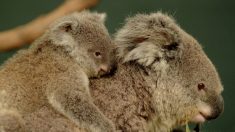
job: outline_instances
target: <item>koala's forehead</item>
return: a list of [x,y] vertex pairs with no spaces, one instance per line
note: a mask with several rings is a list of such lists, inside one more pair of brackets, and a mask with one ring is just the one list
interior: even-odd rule
[[102,45],[105,46],[106,44],[110,44],[112,42],[110,37],[107,31],[104,27],[104,26],[96,24],[95,24],[89,23],[91,24],[81,24],[78,28],[77,39],[81,40],[82,41],[86,41],[89,45],[89,43],[93,44],[91,43],[99,43],[102,47]]
[[74,36],[75,39],[81,44],[85,44],[88,46],[95,46],[97,43],[97,48],[104,48],[110,46],[110,45],[112,42],[108,32],[104,25],[101,21],[95,20],[92,18],[94,17],[92,13],[85,12],[83,13],[76,13],[64,19],[71,20],[78,23],[78,25],[76,29],[76,33]]

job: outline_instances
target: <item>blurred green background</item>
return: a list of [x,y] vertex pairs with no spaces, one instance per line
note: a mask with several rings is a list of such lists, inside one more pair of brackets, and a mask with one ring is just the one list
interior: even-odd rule
[[[160,10],[172,14],[180,25],[184,29],[195,37],[203,46],[205,51],[216,66],[218,70],[225,88],[223,95],[225,102],[225,110],[222,116],[214,121],[206,123],[203,127],[203,131],[208,132],[235,132],[235,94],[234,84],[235,68],[235,44],[233,44],[235,41],[235,1],[231,0],[180,0],[176,1],[170,0],[102,0],[100,4],[91,10],[96,10],[100,12],[106,12],[108,16],[106,23],[110,33],[114,33],[123,23],[125,17],[138,13],[145,13],[154,12]],[[63,2],[63,0],[0,0],[0,31],[2,31],[25,23],[42,14],[45,14],[53,9]],[[4,53],[0,53],[0,64],[2,64],[5,60],[13,55],[18,50],[14,50]]]

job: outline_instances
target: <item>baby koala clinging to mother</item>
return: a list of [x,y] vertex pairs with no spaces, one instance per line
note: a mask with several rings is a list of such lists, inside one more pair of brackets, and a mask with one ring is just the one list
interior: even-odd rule
[[[117,69],[114,75],[97,79],[91,79],[90,92],[95,104],[105,116],[111,120],[115,125],[117,131],[129,132],[136,131],[141,132],[145,131],[168,132],[172,131],[176,127],[184,125],[188,122],[194,122],[198,123],[217,118],[223,110],[223,99],[221,95],[223,88],[216,70],[214,66],[206,55],[198,42],[190,35],[181,29],[172,18],[165,14],[159,12],[148,14],[139,14],[134,17],[128,18],[124,26],[117,32],[115,36],[117,63]],[[54,120],[50,121],[50,123],[56,122],[54,128],[59,127],[67,121],[59,117]],[[48,110],[43,109],[37,113],[37,117],[44,113]],[[58,116],[52,116],[46,118],[43,114],[43,119],[49,119],[53,118]],[[35,118],[35,115],[30,116]]]
[[[114,130],[114,126],[100,111],[93,103],[90,95],[89,86],[89,78],[102,76],[110,71],[114,61],[114,58],[112,57],[113,45],[112,41],[104,25],[105,14],[91,13],[87,11],[80,13],[76,13],[62,18],[53,23],[46,32],[46,33],[37,40],[34,43],[29,49],[21,51],[9,60],[1,67],[0,74],[0,131],[8,132],[29,131],[35,131],[30,129],[29,122],[24,122],[24,119],[27,119],[27,115],[44,107],[51,108],[54,112],[64,116],[81,128],[87,129],[93,131],[109,132]],[[38,131],[43,131],[43,127]]]
[[[178,126],[185,125],[188,121],[199,122],[216,118],[220,115],[223,110],[223,100],[221,93],[223,89],[217,71],[202,49],[198,42],[191,36],[180,28],[172,18],[165,14],[159,13],[139,14],[133,17],[127,19],[126,23],[116,34],[115,38],[116,46],[116,55],[118,59],[117,69],[114,75],[97,79],[91,79],[90,93],[95,104],[105,116],[115,124],[117,131],[147,131],[168,132]],[[59,114],[55,114],[49,107],[45,107],[25,118],[36,127],[38,127],[38,132],[42,132],[47,125],[50,130],[61,131],[61,126],[65,126],[67,131],[76,131],[76,127],[74,123]],[[60,85],[64,85],[62,82]]]

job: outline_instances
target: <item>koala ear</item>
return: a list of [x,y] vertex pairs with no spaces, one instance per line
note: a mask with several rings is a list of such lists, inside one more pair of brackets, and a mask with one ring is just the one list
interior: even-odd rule
[[160,13],[162,12],[156,12],[158,13],[154,13],[150,14],[150,18],[148,22],[148,26],[156,31],[157,31],[155,39],[156,38],[157,38],[156,41],[158,41],[158,45],[163,53],[164,53],[164,58],[167,60],[169,60],[180,57],[182,51],[182,47],[181,38],[179,34],[178,26],[174,19],[170,16],[166,14]]
[[116,33],[115,38],[116,43],[118,48],[117,49],[118,54],[117,54],[120,59],[124,60],[124,62],[135,61],[145,66],[154,65],[152,64],[157,63],[164,62],[164,64],[173,59],[181,57],[182,48],[183,44],[181,43],[181,39],[177,25],[169,16],[159,12],[148,15],[139,14],[132,18],[128,18],[125,26]]
[[74,21],[71,21],[67,20],[69,21],[64,21],[56,24],[55,22],[55,26],[51,29],[50,33],[50,37],[53,42],[53,44],[58,46],[62,46],[69,52],[73,50],[75,45],[76,45],[76,43],[74,39],[73,34],[74,34],[77,32],[76,28],[78,27],[78,22]]
[[[154,62],[160,61],[164,60],[165,62],[176,59],[176,58],[180,58],[182,50],[182,46],[178,40],[173,36],[169,34],[168,33],[169,36],[168,37],[164,36],[163,37],[161,32],[159,35],[160,36],[155,36],[155,38],[153,38],[149,36],[141,36],[134,38],[132,38],[128,44],[124,47],[123,45],[121,46],[125,48],[125,50],[124,50],[121,48],[118,49],[122,51],[119,51],[120,55],[118,56],[123,56],[123,54],[126,54],[124,58],[124,62],[126,62],[134,60],[138,60],[139,63],[144,65],[147,66],[151,65]],[[122,53],[122,52],[126,52],[127,53]]]
[[55,27],[54,29],[53,27],[54,31],[59,32],[70,33],[74,33],[74,30],[75,32],[78,25],[78,23],[74,21],[65,21],[60,23],[56,26]]

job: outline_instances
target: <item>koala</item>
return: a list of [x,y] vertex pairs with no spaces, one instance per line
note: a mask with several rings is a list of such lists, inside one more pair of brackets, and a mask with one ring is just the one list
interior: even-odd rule
[[166,14],[158,12],[149,14],[139,14],[126,20],[125,25],[115,34],[116,52],[118,59],[117,71],[114,76],[110,77],[91,80],[91,93],[95,103],[105,115],[115,123],[117,129],[123,131],[153,131],[164,132],[171,131],[175,128],[186,124],[187,122],[200,123],[217,118],[223,112],[224,106],[222,95],[223,88],[218,74],[214,66],[203,50],[199,43],[190,35],[180,28],[173,18]]
[[[136,131],[140,132],[147,131],[154,131],[163,132],[176,131],[180,126],[184,125],[188,122],[201,123],[218,117],[223,111],[223,99],[221,95],[223,88],[218,74],[214,66],[206,55],[198,42],[190,35],[180,28],[173,18],[160,12],[148,14],[138,14],[127,19],[124,26],[115,34],[115,54],[117,62],[116,70],[108,75],[98,79],[90,79],[90,90],[94,103],[104,115],[114,123],[117,131]],[[52,122],[59,120],[56,124],[46,122],[46,125],[57,128],[65,124],[72,124],[62,118],[64,117],[55,116],[51,114],[48,116],[41,116],[41,113],[50,113],[50,109],[46,108],[34,113],[27,118],[30,120],[34,119],[39,125],[43,120]],[[74,127],[72,125],[68,127]],[[54,119],[55,121],[50,121]]]
[[28,115],[45,107],[49,108],[54,112],[73,122],[75,125],[90,131],[96,131],[109,132],[115,130],[113,125],[94,104],[89,89],[89,78],[99,77],[109,72],[113,64],[113,59],[112,55],[113,51],[113,43],[104,24],[105,18],[105,14],[91,13],[88,10],[81,13],[74,13],[59,19],[53,23],[45,33],[39,39],[35,41],[29,49],[21,51],[9,60],[1,67],[0,74],[0,130],[5,132],[12,131],[16,132],[21,131],[34,131],[23,127],[28,125],[23,121]]

